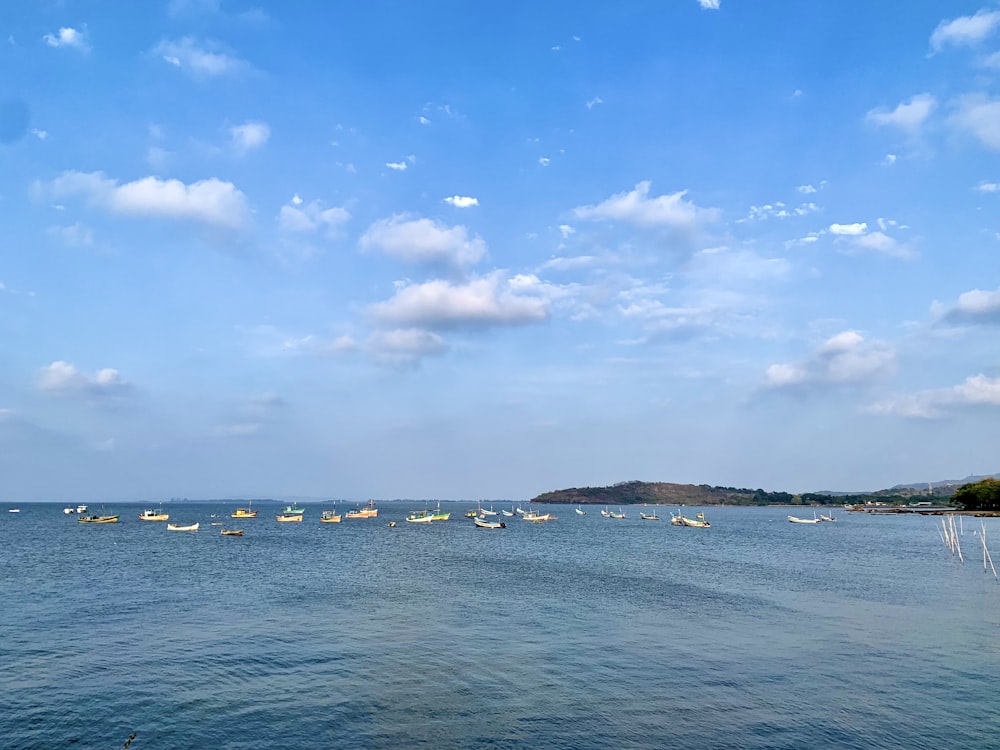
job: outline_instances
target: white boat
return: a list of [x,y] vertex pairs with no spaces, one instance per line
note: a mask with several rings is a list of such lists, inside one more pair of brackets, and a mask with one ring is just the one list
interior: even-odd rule
[[787,516],[789,522],[793,523],[804,524],[816,524],[820,523],[820,518],[815,518],[811,519],[798,517],[791,515]]
[[10,513],[19,513],[21,509],[17,508],[12,508],[7,511]]
[[820,514],[818,519],[822,522],[835,522],[836,520],[831,511],[830,515]]
[[578,507],[574,510],[576,514],[582,516],[586,515],[586,511],[584,511]]
[[608,511],[607,507],[605,509],[600,510],[600,515],[605,518],[610,518],[612,514]]
[[475,517],[473,520],[475,527],[482,528],[495,529],[506,528],[505,522],[488,520],[483,518]]
[[183,525],[172,524],[168,523],[166,527],[168,531],[184,531],[193,532],[198,530],[200,524],[196,523],[189,525]]
[[515,511],[511,511],[501,510],[501,514],[505,517],[514,517],[515,515]]
[[522,516],[522,520],[533,522],[543,522],[553,520],[557,520],[557,517],[553,516],[549,513],[541,514],[535,511],[529,511]]
[[654,520],[652,521],[660,520],[660,518],[656,513],[651,514],[647,514],[640,512],[639,515],[641,520]]
[[88,510],[88,506],[85,504],[78,504],[76,508],[76,512],[79,513],[86,513]]
[[76,509],[73,507],[67,507],[63,509],[63,513],[68,515],[76,513]]

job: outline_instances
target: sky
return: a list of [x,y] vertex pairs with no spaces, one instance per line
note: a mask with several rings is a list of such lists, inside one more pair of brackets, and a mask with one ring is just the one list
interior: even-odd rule
[[1000,472],[1000,4],[961,0],[876,3],[859,0],[702,0],[296,3],[251,0],[41,0],[0,6],[0,500],[281,497],[527,500],[548,490],[640,480],[715,485],[793,492],[866,490]]

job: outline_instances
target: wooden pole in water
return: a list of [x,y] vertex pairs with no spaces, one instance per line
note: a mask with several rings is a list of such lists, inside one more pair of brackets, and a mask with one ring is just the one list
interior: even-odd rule
[[988,559],[991,568],[992,568],[995,578],[1000,578],[994,565],[990,554],[986,545],[986,535],[985,526],[982,521],[982,529],[981,534],[984,552],[984,573],[986,569],[985,563]]
[[953,541],[960,561],[964,563],[964,558],[961,549],[959,540],[955,528],[954,519],[954,515],[950,516],[951,525],[951,529]]

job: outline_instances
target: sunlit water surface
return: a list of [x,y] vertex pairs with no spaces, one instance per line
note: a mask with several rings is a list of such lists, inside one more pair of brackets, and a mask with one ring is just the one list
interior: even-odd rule
[[[994,706],[1000,683],[1000,583],[983,571],[978,519],[963,521],[964,565],[943,548],[937,518],[838,513],[836,524],[790,525],[786,509],[707,508],[711,529],[672,527],[664,508],[659,522],[640,521],[635,507],[623,521],[552,505],[558,521],[536,524],[508,518],[506,530],[481,530],[462,517],[470,503],[449,504],[452,520],[424,526],[403,522],[416,504],[385,503],[377,519],[319,524],[320,505],[308,505],[302,524],[276,524],[277,505],[263,507],[257,520],[232,521],[228,504],[174,503],[163,507],[177,523],[201,523],[198,533],[169,533],[163,523],[139,522],[140,505],[107,507],[123,517],[118,525],[83,525],[52,504],[28,504],[0,519],[0,748],[117,748],[135,733],[131,748],[591,748],[986,748],[998,745],[1000,714]],[[245,529],[243,538],[221,536],[214,522]],[[1000,540],[1000,519],[988,519],[986,538]]]

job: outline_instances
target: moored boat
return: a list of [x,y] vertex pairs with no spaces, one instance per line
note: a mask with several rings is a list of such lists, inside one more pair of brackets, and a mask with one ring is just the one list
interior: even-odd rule
[[80,516],[77,523],[94,524],[118,523],[120,517],[117,515],[93,515],[89,516]]
[[169,520],[169,514],[162,512],[162,509],[158,510],[148,508],[138,515],[139,520],[160,522]]
[[796,517],[796,516],[789,515],[787,517],[789,522],[799,524],[816,524],[820,523],[819,518],[812,518],[812,519]]
[[352,519],[374,518],[378,516],[378,508],[375,507],[375,502],[372,498],[365,507],[356,509],[347,513],[345,518]]
[[336,509],[332,510],[324,510],[321,512],[320,523],[340,523],[342,519],[341,514],[336,513]]
[[284,514],[276,516],[276,521],[281,522],[300,522],[304,519],[302,514]]
[[222,529],[220,533],[224,536],[243,536],[245,531],[241,530],[236,530]]
[[410,523],[424,523],[429,524],[434,520],[432,512],[428,510],[418,510],[407,514],[406,521]]
[[79,514],[82,513],[86,513],[88,510],[88,506],[85,504],[78,504],[76,508],[76,512]]
[[247,508],[237,508],[234,512],[230,514],[230,518],[256,518],[258,513],[259,512],[252,509],[252,501],[250,501]]
[[554,520],[557,520],[557,517],[553,516],[549,513],[541,514],[536,511],[527,511],[522,517],[523,520],[533,522],[542,522]]
[[582,516],[586,515],[586,511],[584,511],[580,508],[578,506],[575,510],[575,514]]
[[193,532],[197,531],[199,529],[200,523],[196,523],[188,525],[184,525],[172,524],[168,523],[166,527],[168,531]]
[[282,509],[282,514],[287,515],[300,515],[304,514],[305,509],[300,506],[296,504],[291,504]]
[[70,506],[63,509],[63,513],[68,515],[76,513],[76,509]]
[[506,523],[502,521],[493,521],[478,517],[474,517],[473,520],[475,526],[479,528],[497,529],[502,528],[506,528]]
[[647,514],[640,512],[639,515],[641,520],[647,520],[656,521],[661,519],[656,513],[651,514]]

